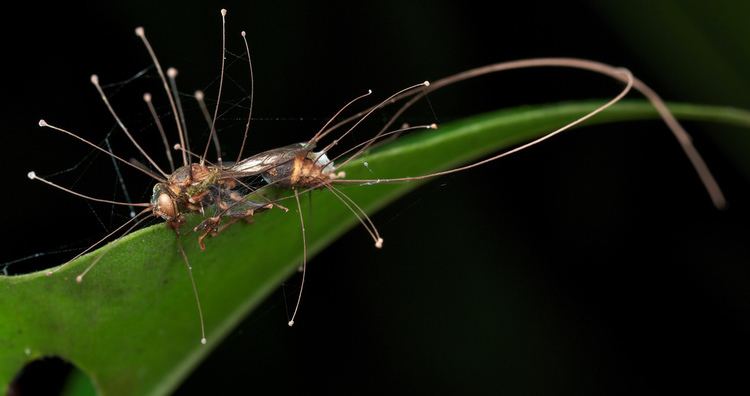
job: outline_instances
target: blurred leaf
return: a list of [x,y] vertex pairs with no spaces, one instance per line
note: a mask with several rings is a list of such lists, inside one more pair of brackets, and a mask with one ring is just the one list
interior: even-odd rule
[[[0,386],[5,389],[24,364],[44,356],[58,356],[74,364],[90,377],[101,394],[168,394],[254,306],[280,285],[300,265],[302,252],[297,212],[272,210],[256,215],[254,225],[234,225],[219,237],[209,240],[207,251],[200,251],[191,235],[185,242],[200,292],[207,324],[208,345],[202,347],[192,292],[183,263],[177,251],[174,233],[161,224],[142,229],[66,265],[52,277],[37,273],[12,277],[0,277],[0,337],[4,342],[0,355]],[[364,159],[354,161],[344,168],[349,178],[369,178],[371,170],[376,170],[378,177],[417,175],[447,169],[537,137],[592,110],[598,103],[584,102],[509,109],[450,123],[439,130],[410,135],[380,147]],[[311,257],[356,223],[355,217],[326,191],[313,192],[315,218],[306,224]],[[370,213],[416,187],[416,182],[388,185],[348,186],[345,192]],[[750,126],[750,114],[736,109],[689,105],[673,105],[672,110],[681,118]],[[589,124],[656,118],[655,112],[645,102],[624,102],[595,117]],[[106,252],[101,261],[81,285],[74,279],[91,261]]]
[[[629,56],[628,59],[638,59],[648,72],[638,74],[664,94],[714,104],[728,104],[745,107],[750,106],[750,47],[747,42],[750,32],[747,16],[750,12],[750,2],[734,1],[699,1],[669,0],[653,1],[640,0],[625,2],[610,1],[592,3],[608,20],[616,34],[620,35],[635,56]],[[750,157],[746,156],[750,148],[750,141],[736,134],[710,133],[711,138],[724,153],[743,171],[746,177],[750,177]]]

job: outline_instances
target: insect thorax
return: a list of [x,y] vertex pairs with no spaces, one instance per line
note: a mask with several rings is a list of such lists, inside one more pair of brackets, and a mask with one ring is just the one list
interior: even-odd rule
[[284,163],[274,167],[263,173],[263,176],[266,182],[275,184],[281,187],[316,187],[322,184],[329,182],[335,169],[333,164],[324,153],[317,153],[309,151],[298,153],[293,160]]

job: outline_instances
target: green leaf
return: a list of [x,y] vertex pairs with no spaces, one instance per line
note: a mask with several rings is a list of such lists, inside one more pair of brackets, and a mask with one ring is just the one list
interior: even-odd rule
[[[246,314],[298,268],[303,258],[298,214],[294,211],[271,210],[256,216],[253,224],[233,226],[218,237],[208,240],[207,251],[200,251],[193,235],[187,235],[184,243],[193,268],[203,305],[207,325],[208,345],[201,345],[198,321],[188,277],[178,252],[174,233],[162,224],[140,230],[66,265],[51,277],[42,273],[0,278],[0,338],[4,341],[0,356],[0,385],[4,390],[26,363],[44,356],[58,356],[73,363],[91,378],[101,394],[161,394],[170,392]],[[518,108],[482,115],[451,123],[438,130],[410,135],[380,147],[364,159],[354,161],[345,167],[348,178],[390,177],[416,175],[448,169],[542,135],[590,111],[601,102],[583,102]],[[356,223],[356,218],[327,191],[315,191],[312,198],[315,203],[315,219],[306,224],[311,257]],[[348,195],[368,212],[374,211],[416,187],[416,183],[342,187]],[[679,118],[750,126],[750,112],[729,108],[676,104],[670,107]],[[657,118],[656,114],[647,102],[623,102],[594,118],[588,124]],[[80,285],[74,279],[92,260],[102,255],[101,261]],[[283,203],[292,209],[295,205],[293,199]]]
[[[706,103],[731,103],[737,106],[749,106],[750,100],[747,88],[750,84],[750,79],[746,71],[750,65],[750,49],[746,44],[750,29],[744,17],[750,10],[750,2],[698,2],[671,0],[663,0],[658,2],[592,2],[593,7],[600,9],[604,19],[637,57],[647,71],[662,87],[682,98],[689,100],[697,98]],[[750,178],[750,157],[746,155],[750,148],[750,141],[736,134],[710,134],[710,138],[746,176]],[[674,67],[689,63],[691,67]]]

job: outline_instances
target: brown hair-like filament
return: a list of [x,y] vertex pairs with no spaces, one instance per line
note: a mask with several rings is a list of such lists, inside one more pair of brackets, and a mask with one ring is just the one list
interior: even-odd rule
[[38,123],[39,127],[48,128],[66,134],[102,152],[115,159],[136,169],[154,179],[160,182],[167,181],[164,178],[158,177],[151,172],[146,172],[142,169],[138,167],[109,151],[104,149],[97,145],[83,138],[72,132],[62,128],[49,124],[45,120],[41,119]]
[[212,138],[216,133],[216,121],[219,109],[223,87],[226,55],[226,39],[225,18],[227,13],[227,9],[221,9],[220,11],[222,19],[222,52],[220,78],[218,91],[218,95],[215,108],[211,125],[210,135],[211,135],[206,143],[204,151],[199,164],[203,165],[205,161]]
[[299,216],[303,246],[303,254],[302,277],[300,288],[293,313],[291,318],[288,322],[288,326],[294,326],[296,316],[301,302],[302,294],[305,282],[307,262],[307,251],[306,234],[303,214],[300,201],[298,192],[296,188],[293,188],[294,196]]
[[241,34],[244,44],[246,53],[248,60],[250,83],[251,84],[249,98],[250,101],[247,119],[244,130],[243,137],[238,153],[237,158],[235,162],[239,162],[241,160],[248,135],[250,123],[252,119],[252,115],[254,102],[254,88],[255,84],[251,57],[245,31],[242,31]]
[[95,87],[104,103],[120,128],[126,135],[128,138],[138,150],[149,162],[164,178],[168,178],[168,176],[146,152],[134,138],[113,108],[99,83],[98,76],[94,74],[90,78],[91,82]]
[[633,85],[634,80],[632,75],[627,69],[621,69],[628,81],[624,89],[618,95],[599,107],[569,123],[555,130],[529,142],[509,150],[486,159],[453,169],[418,176],[395,178],[387,178],[371,180],[366,179],[362,180],[346,179],[342,179],[332,180],[333,183],[362,183],[375,184],[414,181],[456,173],[471,169],[496,160],[513,154],[536,145],[580,124],[618,102],[629,92]]
[[[206,105],[204,98],[204,94],[202,90],[198,90],[194,92],[194,97],[199,106],[201,112],[210,130],[214,127],[211,116]],[[219,142],[218,133],[211,133],[210,138],[213,142],[216,152],[217,164],[222,165],[221,147]],[[198,157],[199,161],[201,158],[199,155]]]
[[157,128],[160,134],[161,139],[164,146],[168,162],[169,163],[171,172],[174,172],[175,168],[173,158],[171,153],[170,146],[165,131],[154,106],[153,106],[151,94],[147,92],[143,94],[143,99],[147,106]]
[[[135,30],[135,34],[140,37],[156,68],[162,82],[163,87],[168,97],[177,128],[181,146],[185,148],[188,147],[187,142],[187,137],[183,131],[176,106],[175,100],[172,95],[170,88],[160,63],[150,43],[145,34],[145,31],[143,27],[137,27]],[[186,154],[183,150],[182,154],[183,162],[183,166],[190,164]]]
[[[532,58],[498,63],[469,70],[432,82],[430,86],[419,92],[407,93],[393,99],[394,102],[411,97],[408,102],[401,106],[376,136],[383,133],[409,108],[427,94],[441,88],[469,79],[492,73],[517,69],[543,67],[560,67],[586,70],[605,75],[626,83],[629,77],[621,73],[621,69],[599,62],[584,59],[572,58]],[[631,76],[633,88],[645,96],[657,111],[670,130],[674,135],[699,176],[714,205],[718,210],[726,207],[726,200],[718,184],[709,169],[693,144],[689,135],[677,120],[673,116],[664,102],[655,91],[638,78]],[[366,109],[343,120],[329,129],[334,130],[354,121],[366,113]],[[355,155],[344,161],[341,166],[356,158]],[[370,146],[365,146],[361,149],[362,153]]]
[[171,67],[167,69],[167,75],[170,89],[172,93],[176,107],[177,111],[177,117],[179,125],[181,125],[181,131],[185,136],[185,149],[189,151],[190,149],[190,142],[188,136],[187,124],[185,118],[183,107],[181,101],[179,92],[177,86],[176,78],[178,74],[177,68]]
[[195,280],[193,275],[192,268],[181,241],[179,235],[177,237],[177,243],[179,252],[183,259],[192,287],[198,313],[201,331],[201,344],[205,345],[207,342],[205,331],[205,326],[202,308]]

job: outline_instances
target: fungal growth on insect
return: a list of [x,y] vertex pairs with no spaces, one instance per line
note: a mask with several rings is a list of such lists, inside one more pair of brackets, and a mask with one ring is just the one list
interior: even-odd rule
[[[118,127],[145,160],[145,164],[123,158],[83,138],[78,134],[40,119],[39,126],[70,136],[153,179],[154,183],[150,200],[142,203],[122,202],[89,196],[57,184],[30,171],[27,178],[90,201],[108,204],[144,208],[135,216],[79,254],[74,259],[109,241],[121,238],[150,218],[162,219],[175,232],[177,250],[185,266],[195,299],[201,333],[200,342],[206,344],[206,330],[196,280],[181,241],[184,236],[194,234],[201,249],[207,249],[206,241],[239,221],[249,222],[257,213],[274,209],[288,210],[281,202],[293,198],[299,219],[303,255],[301,284],[289,325],[294,324],[300,306],[308,262],[305,220],[301,209],[300,194],[312,190],[326,190],[340,201],[355,216],[371,238],[375,248],[383,248],[384,239],[367,213],[336,185],[345,184],[367,185],[411,182],[469,170],[534,146],[590,119],[618,102],[634,88],[652,103],[687,155],[717,208],[725,207],[725,199],[717,183],[686,132],[669,111],[660,97],[651,89],[627,70],[590,60],[570,58],[540,58],[503,62],[473,69],[430,82],[426,81],[406,87],[367,107],[343,118],[343,114],[356,104],[372,95],[371,89],[346,103],[308,140],[246,156],[244,150],[251,124],[253,108],[253,70],[245,31],[241,33],[248,62],[251,85],[248,113],[243,129],[243,137],[234,162],[224,161],[217,131],[225,73],[226,45],[226,9],[220,11],[222,36],[221,66],[216,103],[212,112],[206,104],[204,92],[197,90],[193,95],[209,130],[209,136],[199,153],[191,150],[186,119],[177,85],[178,70],[172,67],[164,71],[142,26],[135,29],[153,64],[164,92],[158,97],[147,92],[142,97],[163,143],[168,168],[162,168],[137,141],[111,103],[96,74],[91,76],[91,82]],[[371,179],[348,179],[340,168],[355,159],[363,157],[369,149],[383,141],[413,131],[438,129],[437,124],[391,127],[408,108],[431,92],[462,81],[508,70],[551,67],[583,70],[610,77],[622,86],[618,93],[587,114],[527,143],[480,161],[443,171],[418,176]],[[335,156],[330,153],[383,107],[402,104],[379,131],[361,143],[350,146]],[[106,245],[75,280],[80,283],[108,251]],[[168,103],[171,121],[164,125],[153,103],[157,101]],[[196,227],[184,230],[187,215],[199,216],[201,220]],[[171,147],[181,152],[178,158],[172,158]],[[207,159],[213,144],[215,151],[213,160]],[[63,268],[64,264],[47,272],[51,275]],[[176,135],[177,144],[170,144],[171,134]]]

